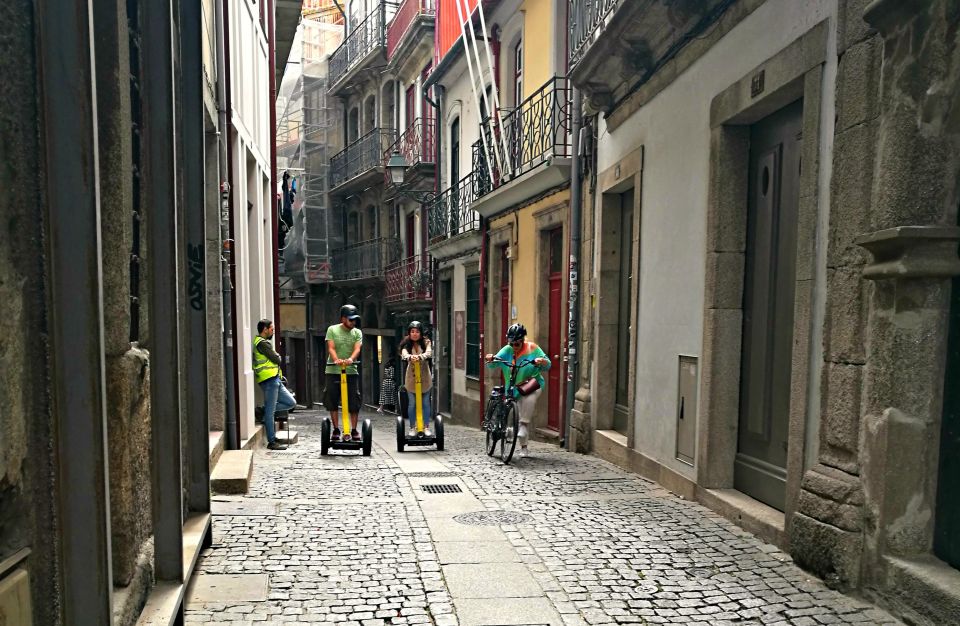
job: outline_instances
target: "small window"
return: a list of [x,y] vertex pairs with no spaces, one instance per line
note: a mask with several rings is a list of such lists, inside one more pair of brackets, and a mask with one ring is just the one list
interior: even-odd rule
[[480,280],[478,274],[466,278],[466,375],[470,377],[479,378],[480,370],[480,344],[479,321],[480,306],[479,302],[480,290]]

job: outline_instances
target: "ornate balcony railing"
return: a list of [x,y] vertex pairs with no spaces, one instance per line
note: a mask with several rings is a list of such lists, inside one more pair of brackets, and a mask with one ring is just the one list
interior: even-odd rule
[[339,281],[370,279],[382,277],[388,265],[397,261],[400,255],[400,242],[398,238],[379,238],[343,247],[333,251],[331,266],[332,280]]
[[429,255],[417,255],[399,261],[387,267],[385,275],[385,303],[392,304],[406,302],[429,302],[432,298],[432,276],[431,272],[432,260]]
[[353,178],[370,170],[383,165],[383,155],[389,146],[395,142],[396,137],[394,129],[387,129],[375,128],[332,157],[330,161],[330,188],[334,188]]
[[[476,176],[476,192],[478,198],[508,182],[528,172],[552,158],[571,156],[570,116],[571,112],[571,86],[566,78],[555,76],[514,109],[502,115],[502,125],[497,125],[496,120],[488,117],[482,122],[481,129],[483,137],[473,144],[473,165]],[[488,165],[487,150],[490,154]]]
[[370,53],[379,47],[384,47],[386,42],[386,21],[397,5],[387,2],[380,2],[363,20],[356,25],[330,57],[329,64],[329,84],[334,85],[344,78],[357,62],[363,59]]
[[569,0],[568,10],[569,20],[569,32],[568,47],[571,67],[577,64],[585,52],[596,39],[606,25],[608,19],[619,0]]
[[405,37],[414,21],[421,16],[435,16],[435,0],[404,0],[398,9],[396,14],[390,22],[387,31],[387,58],[391,58]]
[[[417,118],[383,154],[383,164],[385,168],[394,151],[398,151],[404,158],[409,167],[425,164],[434,164],[436,157],[435,130],[435,123],[433,119],[429,118]],[[384,175],[389,179],[389,171]]]
[[480,215],[471,208],[476,192],[473,172],[442,192],[426,205],[429,217],[428,226],[429,239],[431,244],[439,242],[467,232],[479,230],[480,224]]

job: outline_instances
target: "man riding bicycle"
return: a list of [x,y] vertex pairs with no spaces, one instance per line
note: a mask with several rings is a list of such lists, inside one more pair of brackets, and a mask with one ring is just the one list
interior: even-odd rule
[[[525,340],[527,332],[524,326],[520,323],[509,326],[506,336],[508,342],[496,355],[486,354],[487,368],[500,368],[506,378],[510,376],[511,368],[507,363],[493,361],[496,359],[514,364],[523,363],[519,368],[514,383],[514,393],[517,400],[516,404],[520,426],[517,437],[521,445],[520,457],[527,457],[527,446],[528,426],[537,401],[545,386],[545,380],[541,372],[551,369],[551,361],[537,344]],[[537,380],[537,389],[526,395],[521,395],[516,388],[532,378]]]

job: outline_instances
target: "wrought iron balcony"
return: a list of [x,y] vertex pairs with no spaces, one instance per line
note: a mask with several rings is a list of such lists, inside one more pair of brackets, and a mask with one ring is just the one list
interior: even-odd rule
[[[615,127],[624,120],[611,114],[633,93],[656,74],[665,62],[677,56],[684,47],[707,31],[733,3],[729,0],[699,0],[688,2],[669,0],[568,0],[569,29],[568,40],[570,79],[583,92],[585,109],[592,113],[602,112],[607,114],[607,125]],[[683,70],[673,65],[671,72],[678,74]],[[624,116],[628,115],[628,109],[624,109]]]
[[619,0],[570,0],[568,9],[569,23],[568,47],[571,67],[579,62],[589,45],[598,38]]
[[471,173],[438,195],[426,206],[428,213],[428,234],[431,245],[474,231],[479,231],[480,223],[480,215],[471,208],[476,192],[474,175]]
[[[383,154],[383,165],[386,171],[386,165],[395,150],[403,156],[408,166],[408,171],[417,169],[421,166],[433,166],[436,159],[435,126],[434,119],[429,118],[417,118]],[[388,184],[390,184],[388,170],[385,175]]]
[[373,53],[385,47],[386,41],[386,24],[396,9],[396,5],[390,2],[380,2],[363,20],[356,25],[330,57],[329,64],[329,83],[332,91],[336,91],[335,87],[366,59]]
[[400,256],[400,242],[398,238],[380,238],[354,244],[333,251],[331,265],[332,281],[382,280],[387,267],[398,260]]
[[390,304],[422,302],[430,302],[433,296],[432,291],[432,258],[428,255],[417,255],[399,261],[387,267],[385,277],[385,303]]
[[[571,155],[571,86],[566,78],[555,76],[514,109],[502,114],[502,121],[499,125],[496,119],[486,118],[481,125],[482,137],[473,144],[473,169],[476,179],[475,186],[476,198],[479,205],[488,204],[484,197],[544,165],[544,176],[512,195],[534,195],[569,179],[569,171],[548,171],[552,162],[568,160]],[[487,209],[478,207],[482,215],[488,215]]]
[[403,0],[396,14],[390,22],[387,31],[387,58],[392,59],[394,54],[400,46],[407,34],[411,32],[416,21],[422,18],[433,19],[436,13],[435,0]]
[[330,163],[330,189],[334,189],[373,170],[377,170],[384,165],[383,154],[395,141],[396,137],[394,129],[386,129],[376,128],[364,135],[331,158]]

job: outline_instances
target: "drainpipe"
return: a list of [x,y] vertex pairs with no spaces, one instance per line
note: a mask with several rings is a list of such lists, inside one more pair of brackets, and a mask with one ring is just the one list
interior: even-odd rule
[[[443,87],[435,84],[435,89],[437,93],[437,101],[431,100],[429,96],[429,88],[425,83],[422,89],[423,100],[429,104],[435,111],[434,116],[434,193],[436,197],[440,190],[441,138],[442,125],[441,114],[441,103],[443,99]],[[432,303],[433,326],[435,329],[439,320],[437,306],[437,299],[439,292],[438,262],[434,259],[431,261]],[[438,385],[433,385],[432,410],[435,416],[439,411],[439,396]],[[430,218],[425,205],[423,205],[423,219],[426,224]],[[429,242],[429,234],[423,241]],[[438,338],[435,334],[434,343],[436,344]],[[425,230],[428,234],[428,229],[425,225]]]
[[222,0],[216,7],[216,25],[218,36],[217,54],[219,83],[219,112],[221,133],[219,166],[221,183],[221,239],[223,243],[222,281],[224,329],[224,365],[225,371],[227,448],[232,450],[239,449],[240,435],[238,418],[239,390],[237,379],[238,365],[234,342],[237,333],[235,317],[233,313],[236,309],[236,294],[232,287],[236,267],[233,247],[234,241],[234,217],[232,197],[233,185],[230,111],[232,107],[230,76],[229,19],[229,0]]
[[478,423],[482,428],[484,414],[485,384],[486,369],[484,357],[485,351],[485,320],[487,255],[487,235],[486,220],[481,217],[479,225],[481,232],[481,243],[479,269],[479,337],[480,345],[479,354],[480,364],[479,387],[479,418]]
[[571,129],[572,134],[571,183],[571,230],[568,284],[568,326],[567,353],[568,359],[566,389],[566,409],[564,416],[563,441],[561,445],[569,450],[570,420],[574,404],[579,361],[577,348],[579,324],[579,264],[581,241],[582,217],[582,193],[580,139],[582,104],[580,90],[573,88],[572,95],[573,105]]
[[267,26],[269,77],[269,98],[270,146],[270,183],[269,196],[271,200],[272,232],[273,303],[273,318],[277,348],[283,364],[286,351],[280,340],[280,333],[282,329],[280,322],[280,302],[279,253],[279,221],[276,192],[277,153],[276,140],[277,125],[276,116],[276,79],[275,24],[275,0],[267,0]]

